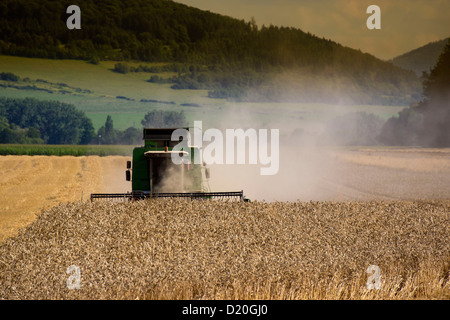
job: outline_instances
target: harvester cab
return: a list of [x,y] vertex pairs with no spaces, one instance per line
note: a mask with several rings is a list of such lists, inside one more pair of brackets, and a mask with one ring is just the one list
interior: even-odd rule
[[[119,194],[91,194],[91,200],[98,199],[135,199],[169,197],[174,198],[219,199],[237,199],[243,201],[249,201],[243,196],[243,191],[227,192],[211,192],[208,181],[210,174],[209,169],[198,159],[194,159],[200,154],[195,150],[197,146],[189,146],[189,152],[185,151],[173,150],[186,137],[180,136],[179,141],[171,139],[174,131],[181,128],[144,128],[143,133],[144,145],[133,149],[132,161],[127,161],[125,179],[131,181],[132,191],[127,193]],[[178,154],[178,159],[182,159],[177,165],[172,159],[173,154]],[[188,132],[190,128],[182,128],[184,132]]]

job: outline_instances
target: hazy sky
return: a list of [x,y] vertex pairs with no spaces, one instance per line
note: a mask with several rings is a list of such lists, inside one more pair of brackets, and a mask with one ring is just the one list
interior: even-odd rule
[[[205,10],[230,16],[247,21],[254,17],[259,26],[266,25],[287,26],[299,28],[306,32],[338,42],[342,44],[374,55],[382,59],[389,59],[431,42],[450,37],[450,0],[287,0],[176,0],[174,1]],[[370,15],[366,13],[367,7],[373,4],[378,5],[381,11],[381,30],[369,30],[366,26],[366,21]]]

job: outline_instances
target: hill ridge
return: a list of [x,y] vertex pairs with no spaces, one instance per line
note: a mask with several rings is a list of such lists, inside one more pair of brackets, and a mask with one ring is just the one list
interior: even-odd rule
[[397,56],[390,60],[393,64],[402,68],[405,69],[414,71],[419,77],[422,75],[422,72],[429,72],[433,68],[444,49],[445,45],[450,38],[446,38],[441,40],[430,42],[413,50],[409,51]]

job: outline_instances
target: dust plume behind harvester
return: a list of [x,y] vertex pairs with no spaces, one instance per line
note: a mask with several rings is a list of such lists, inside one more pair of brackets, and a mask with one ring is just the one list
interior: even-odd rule
[[[196,146],[189,146],[190,152],[173,150],[176,145],[181,141],[182,137],[177,141],[172,141],[172,133],[179,128],[144,128],[143,132],[144,146],[133,148],[132,161],[127,161],[126,180],[131,181],[132,191],[125,193],[99,193],[91,194],[91,201],[95,199],[114,199],[135,200],[149,198],[179,198],[202,199],[227,199],[245,201],[249,201],[243,196],[243,191],[221,192],[210,192],[208,180],[210,173],[208,168],[193,158],[200,153],[195,152]],[[172,154],[177,153],[181,156],[187,157],[191,161],[184,161],[180,164],[175,164],[172,160]],[[182,128],[188,132],[190,128]]]

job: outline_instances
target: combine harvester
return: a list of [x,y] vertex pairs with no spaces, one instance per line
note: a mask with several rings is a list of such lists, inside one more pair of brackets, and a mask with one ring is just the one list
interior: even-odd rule
[[[91,201],[98,199],[137,200],[148,198],[179,198],[202,199],[228,199],[248,202],[249,200],[243,196],[243,191],[227,192],[210,192],[208,181],[210,175],[209,168],[206,168],[204,164],[198,164],[194,160],[194,156],[200,153],[195,152],[196,146],[189,146],[191,159],[190,163],[182,163],[178,165],[172,161],[172,153],[179,153],[180,156],[188,153],[184,151],[174,151],[173,148],[181,141],[171,141],[172,133],[179,128],[166,128],[162,129],[150,128],[144,128],[143,132],[144,146],[134,148],[132,157],[132,161],[127,161],[126,180],[132,182],[132,191],[127,193],[115,193],[111,194],[101,193],[97,193],[91,194]],[[188,132],[189,128],[182,128]]]

